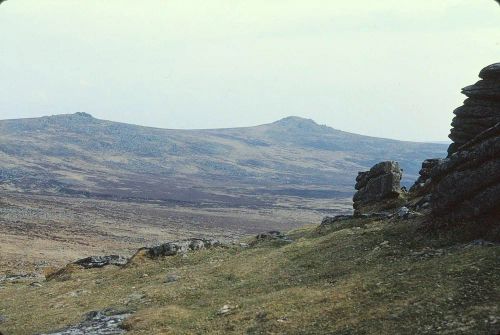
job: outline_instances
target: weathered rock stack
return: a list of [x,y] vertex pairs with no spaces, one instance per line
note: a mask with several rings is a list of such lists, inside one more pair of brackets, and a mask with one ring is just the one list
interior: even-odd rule
[[500,122],[500,62],[486,67],[481,71],[479,75],[482,79],[475,84],[462,89],[462,93],[469,97],[465,101],[463,106],[459,107],[454,111],[455,117],[452,122],[453,127],[449,136],[454,142],[448,149],[449,156],[456,152],[460,147],[471,140],[480,133]]
[[463,106],[454,111],[456,115],[450,137],[454,142],[448,150],[449,156],[432,167],[428,174],[432,212],[435,216],[448,218],[457,221],[462,221],[475,218],[500,218],[500,62],[484,68],[480,73],[481,80],[474,85],[464,88],[462,92],[468,97]]
[[393,161],[387,161],[376,164],[368,171],[359,173],[356,179],[356,183],[355,188],[357,192],[354,196],[353,200],[354,202],[353,206],[355,211],[355,215],[365,214],[368,212],[373,211],[373,206],[399,198],[402,192],[400,183],[402,176],[402,171],[398,163]]

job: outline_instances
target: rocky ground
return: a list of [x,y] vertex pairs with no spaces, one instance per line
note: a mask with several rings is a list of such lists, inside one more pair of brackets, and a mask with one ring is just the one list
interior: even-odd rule
[[[7,334],[127,334],[418,334],[496,334],[500,329],[500,274],[498,264],[500,244],[483,239],[473,239],[461,228],[449,230],[441,235],[428,232],[429,221],[425,216],[407,217],[396,215],[390,217],[344,217],[292,231],[285,235],[275,232],[261,234],[240,244],[203,248],[154,257],[137,255],[128,265],[86,269],[74,264],[47,280],[21,278],[0,283],[0,329]],[[100,329],[93,333],[88,329]]]

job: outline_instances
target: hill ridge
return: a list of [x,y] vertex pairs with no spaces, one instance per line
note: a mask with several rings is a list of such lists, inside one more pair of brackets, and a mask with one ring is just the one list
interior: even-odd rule
[[407,142],[363,136],[320,125],[312,120],[298,117],[288,117],[272,123],[251,127],[196,130],[154,128],[98,119],[89,114],[80,112],[38,118],[6,120],[0,121],[0,188],[5,190],[70,195],[104,196],[114,198],[127,198],[203,202],[236,202],[243,205],[269,203],[280,203],[279,197],[310,198],[312,194],[336,194],[349,199],[353,192],[351,180],[357,171],[365,169],[380,160],[399,160],[406,172],[406,185],[411,184],[417,177],[421,161],[429,157],[445,156],[446,145]]
[[76,117],[79,120],[91,120],[98,122],[151,129],[151,130],[183,132],[200,131],[200,132],[241,130],[276,126],[280,127],[293,126],[297,128],[307,129],[311,131],[325,131],[338,132],[344,134],[370,139],[383,140],[396,142],[422,144],[430,144],[449,145],[450,141],[416,141],[382,137],[357,133],[343,130],[324,124],[320,124],[309,118],[297,116],[287,116],[272,122],[253,125],[230,127],[200,128],[169,128],[137,124],[120,121],[110,120],[98,118],[86,112],[76,112],[74,113],[53,114],[36,117],[32,117],[12,119],[0,119],[0,124],[16,122],[24,123],[33,122],[39,120],[49,120],[62,119],[75,120]]

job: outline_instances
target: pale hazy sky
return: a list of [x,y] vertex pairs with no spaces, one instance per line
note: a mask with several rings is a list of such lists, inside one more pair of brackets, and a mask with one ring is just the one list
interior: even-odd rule
[[270,122],[289,115],[306,117],[338,129],[369,135],[410,140],[446,140],[453,110],[464,101],[459,89],[476,81],[479,70],[488,64],[500,61],[500,7],[492,0],[363,0],[359,1],[331,0],[84,0],[9,0],[0,5],[0,119],[28,117],[85,111],[99,118],[165,128],[209,128],[253,125]]

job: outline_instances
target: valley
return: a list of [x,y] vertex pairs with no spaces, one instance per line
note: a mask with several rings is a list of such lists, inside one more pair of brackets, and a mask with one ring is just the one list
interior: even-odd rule
[[197,205],[175,202],[137,202],[48,195],[33,195],[18,193],[2,193],[0,200],[0,275],[12,273],[41,274],[46,267],[60,266],[88,255],[115,254],[130,256],[140,247],[157,243],[196,236],[215,238],[225,241],[235,241],[249,234],[253,234],[270,229],[287,230],[320,220],[324,215],[350,212],[350,199],[339,199],[334,205],[327,199],[317,199],[308,203],[306,208],[303,200],[290,198],[287,202],[257,208],[253,207],[213,205]]
[[357,172],[384,158],[399,160],[405,171],[404,184],[409,185],[415,180],[424,157],[439,157],[445,154],[447,145],[404,142],[369,137],[343,132],[299,117],[289,117],[270,124],[243,128],[203,130],[175,130],[151,128],[96,119],[85,112],[37,118],[0,121],[0,273],[41,273],[45,267],[62,265],[79,258],[95,254],[131,254],[140,246],[189,237],[212,237],[227,241],[236,240],[246,235],[268,230],[290,230],[319,220],[326,215],[349,214],[352,210],[353,180]]

